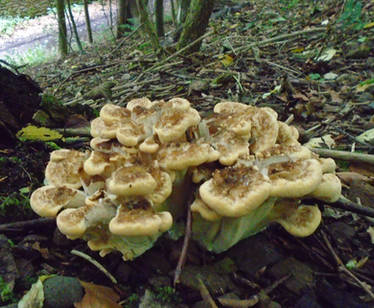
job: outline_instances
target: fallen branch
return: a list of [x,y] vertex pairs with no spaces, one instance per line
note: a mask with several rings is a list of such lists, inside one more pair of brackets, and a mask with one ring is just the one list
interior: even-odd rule
[[298,31],[297,31],[290,33],[284,34],[268,39],[262,40],[264,41],[254,42],[249,44],[245,44],[241,47],[235,49],[237,53],[247,51],[252,48],[258,46],[262,46],[281,40],[286,39],[305,34],[308,34],[316,32],[325,32],[327,28],[321,27],[316,27],[316,28]]
[[374,155],[370,154],[366,154],[353,152],[343,151],[334,150],[318,148],[310,148],[310,150],[319,155],[323,157],[330,157],[336,159],[346,160],[347,161],[362,162],[374,165]]
[[291,274],[288,274],[275,282],[270,286],[266,288],[258,293],[252,296],[248,299],[242,300],[223,298],[218,298],[218,302],[219,301],[221,305],[228,307],[235,307],[239,308],[248,307],[252,307],[256,305],[259,302],[267,295],[271,292],[277,287],[285,281],[291,277]]
[[339,200],[337,202],[329,204],[323,203],[326,205],[333,208],[336,208],[348,211],[355,213],[359,215],[362,215],[374,218],[374,209],[367,207],[361,206],[357,204],[342,196],[341,196]]
[[105,275],[115,284],[117,284],[117,281],[115,277],[110,273],[97,261],[90,256],[80,251],[76,250],[72,249],[74,250],[71,250],[71,253],[82,258],[86,260],[92,264],[100,270]]
[[25,221],[3,224],[0,225],[0,232],[13,231],[26,230],[43,227],[47,225],[54,225],[55,223],[55,219],[47,218],[40,218],[36,219]]

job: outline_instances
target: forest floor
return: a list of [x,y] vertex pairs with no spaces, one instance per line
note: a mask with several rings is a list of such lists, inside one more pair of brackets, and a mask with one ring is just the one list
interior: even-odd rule
[[[38,276],[46,275],[69,276],[94,283],[85,287],[86,296],[103,307],[222,307],[222,298],[235,299],[227,307],[353,307],[374,307],[374,166],[372,156],[365,160],[359,153],[374,154],[374,1],[282,1],[228,2],[216,9],[200,51],[186,57],[173,51],[173,29],[171,25],[163,44],[168,55],[162,60],[154,54],[148,40],[136,29],[122,39],[95,46],[81,54],[75,53],[65,59],[28,69],[27,73],[37,82],[46,94],[55,96],[71,112],[58,127],[68,130],[85,125],[97,114],[100,107],[109,102],[123,106],[131,99],[146,96],[152,100],[185,97],[202,115],[210,113],[214,105],[223,100],[236,101],[261,107],[272,107],[278,114],[278,119],[298,127],[301,143],[344,152],[346,157],[335,157],[334,151],[327,154],[337,160],[337,173],[343,184],[343,194],[357,206],[338,210],[339,204],[318,204],[323,213],[323,222],[314,234],[306,238],[294,238],[277,225],[272,225],[262,232],[243,241],[224,253],[216,254],[207,252],[194,242],[190,243],[179,284],[173,289],[172,280],[184,239],[176,241],[163,238],[151,249],[131,262],[123,262],[119,254],[113,253],[102,258],[81,240],[70,241],[58,232],[53,219],[37,220],[28,205],[31,192],[43,184],[43,170],[49,159],[49,152],[58,147],[84,149],[89,147],[89,138],[83,134],[72,140],[57,138],[54,143],[34,142],[21,142],[15,147],[0,150],[0,265],[0,303],[9,304],[18,300],[31,286]],[[83,252],[102,264],[116,279],[116,284],[104,272],[81,257],[70,253],[73,249]],[[57,281],[54,288],[68,297],[64,281]],[[109,289],[100,289],[98,285],[105,285]],[[21,219],[30,223],[17,224]]]

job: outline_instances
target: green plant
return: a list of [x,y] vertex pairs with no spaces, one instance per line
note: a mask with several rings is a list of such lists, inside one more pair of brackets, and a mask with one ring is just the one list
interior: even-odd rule
[[138,294],[134,293],[131,294],[131,295],[127,297],[126,301],[126,305],[125,303],[124,308],[131,308],[136,307],[139,302],[140,299]]
[[10,284],[5,282],[2,276],[0,276],[0,296],[1,302],[6,303],[13,303],[17,301],[17,300],[14,294],[10,285]]
[[177,291],[173,288],[169,286],[165,286],[163,287],[159,287],[155,289],[155,298],[160,301],[164,303],[177,303],[181,300],[179,295]]
[[20,17],[16,16],[18,17],[0,17],[0,34],[9,35],[11,35],[14,30],[16,26],[30,19],[29,17]]
[[27,216],[31,214],[32,212],[29,202],[29,196],[30,192],[28,187],[23,187],[17,192],[13,192],[6,196],[0,196],[0,217],[13,216],[11,217]]
[[338,20],[338,23],[342,23],[341,24],[343,28],[350,27],[351,27],[355,30],[359,30],[363,28],[365,24],[364,17],[362,13],[362,4],[360,0],[349,0],[345,3],[343,12]]

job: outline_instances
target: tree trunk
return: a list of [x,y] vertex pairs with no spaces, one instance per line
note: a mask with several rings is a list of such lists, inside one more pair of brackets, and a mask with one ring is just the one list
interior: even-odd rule
[[123,36],[126,31],[125,27],[123,26],[126,24],[130,14],[129,13],[129,0],[119,0],[118,3],[118,10],[117,27],[117,31],[116,35],[117,39],[121,38]]
[[139,16],[140,14],[140,21],[142,25],[143,23],[144,29],[144,30],[147,34],[148,35],[152,45],[153,49],[158,53],[162,49],[158,39],[157,34],[154,28],[154,24],[151,21],[148,14],[145,2],[144,0],[136,0]]
[[180,2],[178,10],[178,24],[180,25],[184,23],[188,12],[188,10],[190,6],[191,0],[180,0]]
[[93,42],[92,30],[90,20],[88,6],[88,0],[84,0],[84,4],[85,18],[86,25],[88,37],[89,43],[92,44]]
[[56,3],[57,15],[58,19],[59,39],[58,43],[59,45],[59,53],[61,57],[65,57],[66,56],[68,52],[67,37],[67,33],[65,16],[64,9],[65,5],[64,0],[57,0]]
[[72,25],[73,32],[75,36],[79,50],[82,52],[83,50],[82,46],[77,29],[73,14],[71,9],[71,5],[70,0],[67,0],[67,2],[68,14],[69,14]]
[[164,13],[163,0],[155,0],[155,16],[156,28],[157,34],[159,38],[163,38],[164,36]]
[[[192,0],[188,14],[186,18],[180,38],[177,45],[177,49],[181,49],[191,43],[204,34],[208,25],[210,16],[212,12],[214,5],[215,0]],[[201,41],[200,41],[187,49],[185,53],[188,54],[199,50],[201,45]]]

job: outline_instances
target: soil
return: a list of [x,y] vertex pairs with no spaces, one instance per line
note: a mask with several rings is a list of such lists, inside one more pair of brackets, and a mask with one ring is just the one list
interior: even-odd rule
[[[162,65],[143,36],[136,32],[113,44],[109,42],[58,62],[48,63],[27,71],[43,89],[45,94],[53,94],[66,106],[84,106],[97,111],[107,102],[124,106],[130,99],[146,96],[152,99],[168,99],[175,96],[187,98],[203,115],[209,114],[216,103],[222,100],[238,101],[261,107],[271,107],[277,111],[281,121],[290,121],[299,129],[301,143],[314,139],[324,147],[374,154],[374,146],[368,141],[357,141],[357,136],[373,127],[374,77],[373,28],[367,20],[373,20],[373,4],[363,4],[361,19],[341,19],[346,1],[330,1],[291,4],[263,1],[226,5],[216,10],[211,22],[212,33],[205,39],[201,52],[186,56],[174,56]],[[314,234],[306,238],[293,238],[278,225],[272,225],[261,233],[242,241],[226,252],[218,254],[208,252],[192,241],[189,245],[179,284],[173,289],[174,272],[183,246],[183,237],[176,241],[164,236],[148,251],[131,262],[123,262],[119,253],[114,252],[102,258],[96,252],[90,251],[83,240],[68,240],[57,230],[54,219],[36,219],[36,214],[24,215],[22,210],[28,206],[27,198],[35,187],[43,185],[43,172],[52,148],[46,143],[24,142],[13,148],[2,149],[0,153],[0,195],[2,199],[0,217],[0,275],[6,277],[12,292],[9,298],[1,298],[3,304],[15,302],[28,290],[38,276],[52,274],[74,277],[111,288],[111,303],[120,302],[122,307],[223,307],[222,298],[241,299],[240,307],[361,307],[373,307],[374,265],[373,215],[360,215],[352,208],[341,210],[335,204],[319,203],[324,221]],[[337,159],[337,172],[343,182],[343,194],[369,211],[374,209],[374,169],[372,163]],[[118,280],[116,284],[101,270],[86,260],[70,253],[72,249],[80,251],[96,260]],[[59,146],[88,149],[89,140],[68,144],[59,139]],[[173,33],[163,41],[167,55],[173,55]],[[88,121],[82,115],[76,115],[63,125],[66,130],[73,123]],[[115,85],[93,95],[91,91],[109,80]],[[6,207],[3,200],[11,195],[14,199],[11,207]],[[325,51],[333,57],[317,60]],[[25,224],[16,224],[23,219]]]

